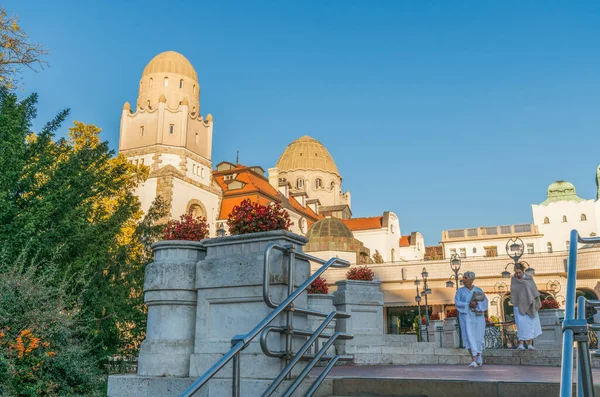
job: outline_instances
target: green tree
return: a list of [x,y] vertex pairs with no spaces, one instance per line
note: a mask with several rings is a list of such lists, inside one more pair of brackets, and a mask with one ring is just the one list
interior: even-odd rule
[[0,167],[4,171],[0,175],[0,245],[4,250],[9,262],[24,254],[36,257],[33,263],[52,259],[56,264],[55,271],[49,280],[55,285],[63,285],[66,279],[71,293],[81,305],[81,318],[90,324],[97,354],[101,357],[135,348],[143,336],[144,309],[141,292],[144,266],[150,256],[149,245],[160,235],[160,227],[157,222],[165,212],[164,203],[157,202],[143,219],[138,198],[133,195],[134,188],[148,176],[148,168],[134,166],[122,156],[116,156],[99,138],[100,128],[76,122],[70,130],[67,138],[55,139],[55,134],[68,114],[67,110],[60,113],[38,133],[31,133],[32,121],[36,114],[37,95],[32,95],[20,101],[4,88],[0,94]]

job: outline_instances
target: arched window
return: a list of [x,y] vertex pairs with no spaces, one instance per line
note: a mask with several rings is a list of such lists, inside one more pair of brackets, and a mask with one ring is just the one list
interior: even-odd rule
[[179,88],[183,88],[183,79],[181,79],[179,83]]
[[585,214],[581,214],[580,216],[580,220],[583,221],[587,221],[587,218]]
[[197,131],[195,134],[195,143],[198,144],[199,144],[199,135]]
[[393,235],[395,232],[395,228],[393,223],[391,226],[390,224],[390,230]]
[[166,86],[167,88],[169,81],[168,77],[165,77],[164,80],[163,84],[165,88]]
[[302,178],[298,178],[296,182],[296,188],[299,189],[299,190],[304,188],[304,180]]
[[150,78],[149,81],[149,87],[152,87],[153,85],[153,78]]
[[140,135],[143,136],[144,134],[144,126],[140,126]]
[[321,189],[323,187],[323,183],[322,179],[318,178],[315,181],[315,188],[317,189]]
[[196,94],[196,86],[194,83],[193,88],[193,94]]
[[568,239],[565,244],[565,249],[568,250],[569,250],[570,242]]
[[552,247],[552,243],[551,242],[547,242],[547,251],[548,253],[552,253],[553,251]]
[[550,221],[548,217],[545,217],[544,220],[544,224],[550,224]]
[[394,263],[395,261],[395,249],[392,249],[391,252],[391,262]]
[[332,192],[335,188],[335,181],[331,181],[330,186],[330,190],[332,190]]
[[564,215],[562,217],[562,222],[566,223],[567,221],[567,217],[568,216]]
[[169,134],[172,135],[174,134],[174,124],[170,124],[169,129]]

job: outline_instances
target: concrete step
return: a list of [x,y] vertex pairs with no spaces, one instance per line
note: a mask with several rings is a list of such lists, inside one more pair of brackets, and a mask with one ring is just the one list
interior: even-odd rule
[[[330,396],[343,397],[395,396],[400,397],[472,397],[490,396],[497,397],[543,397],[558,396],[560,387],[560,368],[539,366],[507,365],[486,365],[475,369],[462,365],[411,365],[407,366],[346,366],[334,368],[329,376],[327,388],[332,391]],[[600,396],[600,370],[594,370],[596,394]],[[310,376],[317,376],[314,372]]]

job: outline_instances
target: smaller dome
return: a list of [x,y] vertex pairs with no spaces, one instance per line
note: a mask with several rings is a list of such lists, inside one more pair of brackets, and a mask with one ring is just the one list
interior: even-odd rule
[[340,219],[336,218],[325,218],[313,224],[308,231],[306,237],[310,239],[328,237],[339,237],[352,238],[354,237],[352,232]]
[[541,204],[544,205],[548,204],[552,202],[565,201],[569,201],[580,202],[584,200],[577,196],[575,187],[571,182],[559,180],[549,185],[547,192],[547,199]]

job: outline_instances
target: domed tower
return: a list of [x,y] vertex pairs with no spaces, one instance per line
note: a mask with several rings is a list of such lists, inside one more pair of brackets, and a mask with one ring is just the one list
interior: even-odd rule
[[348,260],[351,263],[359,263],[364,264],[370,262],[370,250],[365,247],[363,243],[355,238],[352,232],[340,219],[329,217],[321,220],[313,224],[308,231],[306,235],[309,241],[303,250],[323,259],[328,259],[333,256]]
[[276,167],[268,170],[272,180],[285,180],[290,183],[293,191],[306,192],[310,199],[318,199],[322,206],[333,206],[346,205],[350,208],[350,192],[342,192],[342,178],[330,153],[318,140],[308,136],[303,136],[288,145],[277,162]]
[[212,180],[212,145],[213,119],[209,113],[205,118],[200,115],[200,88],[197,74],[192,65],[183,55],[173,51],[169,51],[156,55],[144,68],[139,84],[139,93],[134,110],[127,101],[124,105],[121,117],[119,152],[125,155],[133,163],[149,166],[151,171],[149,178],[137,191],[144,211],[146,211],[156,196],[161,195],[171,206],[171,216],[178,217],[187,211],[199,216],[206,217],[212,228],[220,197],[220,191]]

